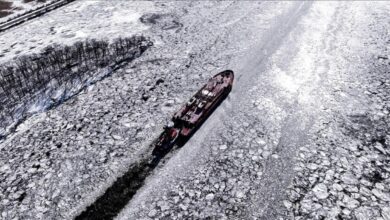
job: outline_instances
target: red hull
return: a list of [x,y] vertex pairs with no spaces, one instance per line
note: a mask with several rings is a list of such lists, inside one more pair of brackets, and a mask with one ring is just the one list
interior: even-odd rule
[[173,117],[172,119],[175,123],[176,127],[181,127],[181,136],[186,137],[190,136],[204,121],[215,109],[218,105],[229,93],[233,85],[234,75],[233,71],[227,70],[216,75],[209,80],[207,84],[202,87]]
[[190,137],[212,113],[216,108],[227,96],[230,92],[232,88],[234,77],[234,73],[230,69],[217,74],[213,77],[177,112],[176,112],[172,118],[173,125],[165,128],[165,130],[158,139],[152,154],[156,156],[161,156],[171,149],[179,137],[185,139]]

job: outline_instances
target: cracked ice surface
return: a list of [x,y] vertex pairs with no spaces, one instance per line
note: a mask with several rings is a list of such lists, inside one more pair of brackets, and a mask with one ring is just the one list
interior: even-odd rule
[[363,2],[349,3],[319,2],[311,4],[306,13],[301,10],[302,17],[285,39],[279,40],[280,47],[276,48],[268,62],[259,63],[252,57],[246,62],[240,57],[236,63],[234,57],[228,66],[244,73],[249,70],[254,71],[250,66],[243,67],[238,64],[257,63],[259,70],[266,69],[248,80],[243,75],[236,84],[230,96],[186,146],[152,177],[117,219],[181,219],[186,218],[249,219],[253,218],[268,219],[320,219],[324,218],[361,219],[389,219],[389,135],[388,76],[389,72],[388,49],[388,28],[389,5]]
[[336,10],[333,16],[336,22],[329,28],[334,40],[327,41],[323,60],[328,64],[328,74],[332,82],[327,82],[331,95],[322,97],[323,103],[330,103],[322,108],[325,113],[315,124],[316,131],[308,144],[301,146],[296,169],[296,176],[288,191],[289,200],[284,201],[292,216],[298,219],[312,218],[316,219],[327,218],[356,219],[389,219],[390,196],[389,192],[390,174],[388,169],[390,152],[389,147],[390,142],[389,123],[389,64],[388,59],[389,37],[387,32],[389,28],[388,17],[389,4],[376,4],[364,2],[359,4],[343,5]]
[[[124,34],[119,30],[140,30],[151,37],[156,44],[140,58],[57,108],[29,119],[19,131],[0,145],[0,193],[0,209],[3,218],[71,218],[92,201],[144,151],[166,119],[211,76],[221,69],[234,69],[236,78],[233,90],[230,95],[184,147],[150,177],[119,217],[121,219],[141,219],[226,218],[297,219],[332,217],[359,219],[389,219],[388,182],[389,139],[388,72],[388,3],[344,2],[234,2],[222,1],[134,3],[119,1],[110,3],[83,1],[58,10],[31,23],[35,28],[41,24],[60,22],[47,42],[63,42],[68,31],[72,41],[78,37],[102,35],[108,37]],[[14,48],[8,49],[9,38],[15,38],[16,29],[1,38],[1,47],[8,51],[7,60],[23,47],[26,36],[22,35]],[[84,28],[82,34],[71,27],[71,23],[58,21],[55,13],[80,16],[81,21],[76,23]],[[132,10],[137,7],[142,23],[136,23],[134,29],[122,22],[133,22],[133,14],[125,16],[127,10]],[[27,44],[38,48],[46,44],[42,41],[35,43],[27,39]],[[90,18],[95,16],[103,21],[90,24]],[[42,37],[37,31],[31,30],[32,36]],[[114,21],[121,23],[112,29],[110,25]],[[62,33],[55,30],[63,28],[69,30]],[[100,7],[109,3],[113,7]],[[47,34],[51,29],[44,25]],[[28,30],[30,26],[19,26]]]
[[[229,21],[230,15],[222,16],[224,10],[232,10],[237,5],[230,2],[201,2],[197,3],[185,2],[156,3],[154,13],[161,14],[157,20],[149,19],[154,14],[146,13],[144,24],[151,27],[150,33],[146,30],[145,34],[151,36],[156,46],[137,60],[100,82],[90,87],[75,97],[56,108],[28,119],[19,130],[0,145],[1,153],[1,196],[1,213],[4,218],[46,218],[67,219],[75,216],[105,190],[121,173],[125,172],[128,164],[135,162],[156,135],[164,121],[168,117],[212,75],[217,71],[226,68],[226,62],[234,55],[241,55],[240,45],[229,45],[227,41],[232,42],[240,40],[246,36],[238,35],[230,35],[226,34],[240,26],[239,20],[246,18],[244,13],[249,4],[235,12],[237,23],[230,23],[226,28],[218,25]],[[194,17],[212,21],[218,17],[218,21],[201,27]],[[277,15],[281,13],[278,6],[274,11],[268,13],[268,21],[272,18],[271,13]],[[208,13],[209,7],[221,12],[217,14]],[[281,3],[267,3],[267,10]],[[88,2],[87,7],[97,8],[101,4],[99,0],[98,6]],[[61,9],[66,13],[73,5]],[[250,29],[244,27],[241,28],[250,34]],[[44,22],[43,18],[35,22]],[[188,13],[188,20],[183,18]],[[118,7],[124,4],[121,0]],[[224,41],[220,36],[226,36]],[[201,30],[203,35],[197,34]]]

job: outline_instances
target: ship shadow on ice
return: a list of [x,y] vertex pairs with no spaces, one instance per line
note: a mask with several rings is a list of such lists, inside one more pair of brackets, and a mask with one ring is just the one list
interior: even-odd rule
[[75,218],[76,220],[87,219],[112,219],[116,217],[120,212],[129,202],[136,193],[139,188],[143,185],[146,178],[151,173],[153,169],[147,166],[149,160],[142,159],[139,163],[133,164],[125,174],[117,179],[105,192],[104,194],[97,199],[94,203],[89,206],[79,215]]
[[196,126],[191,128],[192,130],[184,136],[178,134],[172,139],[168,139],[170,142],[162,148],[158,148],[157,144],[163,135],[168,131],[164,129],[159,138],[158,138],[149,145],[148,149],[153,152],[145,155],[136,163],[132,164],[127,171],[112,184],[95,202],[90,205],[81,213],[75,218],[76,220],[87,219],[114,219],[129,202],[140,188],[144,185],[145,180],[156,168],[164,166],[164,163],[170,159],[180,148],[184,146],[203,125],[204,123],[229,95],[231,90],[231,86],[227,90],[223,91],[223,95],[219,96],[219,98],[212,103],[212,107],[208,110],[204,117],[196,124]]
[[[156,167],[160,167],[178,150],[186,144],[192,137],[198,129],[200,129],[210,116],[211,114],[206,117],[206,118],[194,131],[191,135],[185,138],[178,138],[173,147],[158,157],[152,158],[152,155],[148,156],[137,163],[130,166],[129,170],[124,175],[120,177],[106,190],[104,194],[97,199],[94,203],[89,206],[79,215],[75,218],[76,220],[95,219],[114,219],[129,202],[140,188],[144,185],[145,180],[152,172]],[[217,109],[227,97],[227,95],[217,103],[215,110]],[[152,149],[154,142],[150,146]]]

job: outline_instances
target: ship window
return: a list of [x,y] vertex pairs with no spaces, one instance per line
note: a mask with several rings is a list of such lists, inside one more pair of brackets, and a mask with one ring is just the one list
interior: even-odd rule
[[202,108],[197,108],[195,112],[195,114],[199,115],[202,111]]
[[196,98],[192,97],[187,103],[188,106],[190,106],[195,102]]

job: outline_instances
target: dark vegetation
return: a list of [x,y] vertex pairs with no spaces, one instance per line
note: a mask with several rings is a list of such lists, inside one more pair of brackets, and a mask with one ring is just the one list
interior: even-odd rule
[[11,9],[12,2],[4,1],[5,0],[0,0],[0,10],[7,10]]
[[[93,39],[82,42],[77,42],[70,46],[66,45],[54,45],[46,47],[38,54],[34,54],[20,57],[16,60],[0,66],[0,140],[2,135],[1,129],[9,125],[8,121],[17,119],[13,117],[20,117],[21,110],[14,108],[32,101],[31,95],[48,94],[48,90],[54,91],[61,86],[76,83],[85,83],[98,74],[98,69],[105,68],[114,68],[124,62],[129,61],[139,56],[152,44],[148,39],[143,36],[132,36],[134,37],[119,38],[110,43],[105,40],[97,40]],[[57,102],[64,100],[56,100]]]
[[0,18],[3,17],[7,16],[8,15],[12,13],[9,10],[11,9],[12,3],[13,2],[11,2],[0,0]]
[[[12,10],[11,12],[12,7],[11,7],[13,3],[9,0],[8,1],[4,0],[0,0],[0,18],[3,17],[5,17],[13,13]],[[45,0],[23,0],[24,3],[27,3],[34,2],[34,1],[38,3],[44,3],[47,1]],[[33,10],[29,10],[30,13]],[[13,8],[15,9],[17,9],[18,8]]]
[[[52,2],[47,3],[47,0],[23,0],[23,3],[28,3],[35,2],[36,4],[31,8],[20,13],[18,13],[14,15],[12,15],[15,11],[19,11],[24,9],[21,7],[11,7],[13,3],[12,4],[12,0],[0,0],[0,18],[5,17],[9,17],[4,20],[4,21],[0,22],[0,24],[4,24],[12,21],[28,14],[38,10],[46,8],[47,10],[44,11],[30,16],[29,19],[40,16],[41,15],[58,7],[59,6],[49,9],[48,6],[49,5],[55,4],[61,0],[57,0]],[[66,0],[61,6],[71,2],[75,0]],[[21,24],[24,21],[20,21]]]

